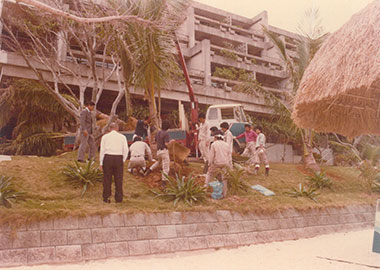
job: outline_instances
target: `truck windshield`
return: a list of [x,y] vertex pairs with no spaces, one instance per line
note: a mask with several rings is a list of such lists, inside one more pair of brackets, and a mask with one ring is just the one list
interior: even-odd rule
[[208,116],[208,120],[217,120],[218,118],[218,112],[216,108],[211,108],[210,110],[209,108]]

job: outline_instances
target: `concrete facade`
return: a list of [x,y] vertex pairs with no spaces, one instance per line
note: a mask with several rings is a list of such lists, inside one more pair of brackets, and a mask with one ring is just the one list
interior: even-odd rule
[[[187,11],[187,17],[177,34],[185,57],[194,89],[200,104],[207,105],[229,103],[242,103],[246,111],[266,114],[270,113],[263,99],[255,96],[239,93],[232,90],[237,81],[230,80],[214,76],[215,68],[234,68],[243,70],[250,73],[263,86],[274,91],[286,91],[288,76],[284,66],[273,45],[264,34],[263,27],[275,33],[286,42],[286,47],[290,55],[294,54],[296,34],[291,33],[268,25],[268,17],[265,11],[250,19],[202,4],[193,2]],[[0,64],[1,72],[0,79],[5,76],[12,77],[36,79],[35,75],[27,66],[22,57],[8,51],[0,50]],[[163,103],[170,102],[174,104],[179,100],[185,102],[189,101],[187,87],[182,84],[174,84],[168,89],[163,89],[161,93]],[[113,76],[105,85],[105,90],[114,91],[118,89],[116,76]],[[70,85],[78,86],[78,82],[66,74],[64,81]],[[143,97],[143,89],[131,89],[132,95]],[[235,60],[223,55],[223,50],[235,54]],[[46,67],[41,67],[47,78],[51,77]],[[73,65],[68,55],[66,60],[68,65]],[[84,72],[86,72],[86,65],[82,63]],[[107,68],[112,69],[112,63]],[[90,82],[87,87],[92,87]]]
[[252,212],[242,213],[224,210],[219,210],[212,212],[180,212],[158,213],[112,214],[105,216],[69,217],[33,223],[13,229],[8,226],[0,226],[0,267],[26,265],[76,262],[88,260],[178,252],[204,249],[227,248],[254,244],[314,237],[321,234],[349,231],[372,227],[374,222],[375,212],[374,206],[368,205],[355,205],[338,208],[331,207],[301,211],[292,208],[280,210],[265,214]]

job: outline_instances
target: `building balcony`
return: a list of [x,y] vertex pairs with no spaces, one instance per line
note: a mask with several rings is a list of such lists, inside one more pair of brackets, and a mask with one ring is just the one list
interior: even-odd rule
[[250,59],[246,57],[244,59],[242,58],[237,59],[239,60],[234,60],[223,56],[217,55],[212,55],[211,58],[211,63],[220,64],[218,65],[233,67],[238,69],[242,69],[253,72],[257,73],[261,73],[267,75],[281,79],[286,79],[288,76],[287,72],[283,70],[278,70],[279,66],[270,65],[270,63],[264,62],[260,64],[253,64]]

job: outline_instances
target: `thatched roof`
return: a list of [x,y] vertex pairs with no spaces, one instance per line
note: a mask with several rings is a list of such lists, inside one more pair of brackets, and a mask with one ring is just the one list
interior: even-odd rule
[[322,132],[334,132],[351,137],[361,134],[380,134],[380,0],[376,0],[354,16],[342,27],[328,38],[316,54],[305,72],[298,91],[293,114],[293,118],[299,127],[310,128]]

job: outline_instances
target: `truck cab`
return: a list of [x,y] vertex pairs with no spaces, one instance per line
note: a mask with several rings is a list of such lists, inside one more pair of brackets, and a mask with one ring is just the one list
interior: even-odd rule
[[224,104],[220,105],[213,105],[208,108],[206,116],[206,121],[209,125],[210,127],[215,126],[219,128],[219,127],[222,122],[226,122],[231,125],[235,123],[242,123],[244,128],[244,124],[248,123],[247,119],[244,112],[243,106],[240,104]]
[[[231,133],[235,136],[242,134],[245,130],[245,124],[249,123],[249,122],[244,112],[244,107],[240,104],[225,104],[221,105],[213,105],[208,108],[206,115],[206,121],[210,127],[216,126],[219,130],[221,122],[227,122],[229,125]],[[241,152],[241,149],[238,143],[234,142],[234,152]],[[239,139],[240,143],[245,143],[245,138]]]

